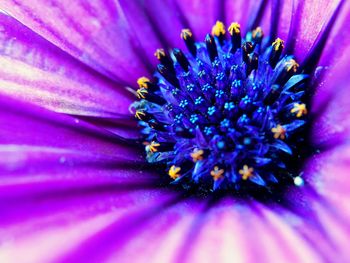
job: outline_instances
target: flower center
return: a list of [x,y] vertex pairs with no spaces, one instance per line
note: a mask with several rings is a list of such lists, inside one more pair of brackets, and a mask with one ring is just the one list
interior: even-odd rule
[[139,120],[145,140],[146,157],[149,163],[163,164],[167,175],[175,184],[179,184],[187,188],[193,186],[213,190],[222,189],[236,191],[245,191],[252,188],[268,188],[272,185],[288,182],[301,186],[304,180],[295,172],[295,162],[298,158],[298,151],[305,139],[305,128],[307,109],[304,99],[305,87],[308,75],[300,74],[299,66],[292,56],[283,55],[284,43],[279,37],[269,46],[269,39],[263,39],[263,32],[259,26],[242,38],[239,23],[232,23],[226,32],[225,26],[218,21],[203,42],[196,42],[190,29],[182,29],[181,36],[189,51],[185,52],[175,48],[169,53],[159,48],[154,54],[160,60],[153,80],[143,77],[138,80],[137,96],[140,100],[134,103],[135,115]]

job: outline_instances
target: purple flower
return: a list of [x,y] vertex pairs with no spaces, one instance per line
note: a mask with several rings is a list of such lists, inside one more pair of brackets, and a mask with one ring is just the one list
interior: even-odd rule
[[[275,262],[346,262],[350,255],[348,247],[350,231],[349,180],[350,97],[348,66],[350,50],[349,18],[350,2],[325,0],[321,1],[180,1],[45,1],[3,0],[0,6],[0,44],[0,262]],[[294,55],[301,68],[310,78],[307,102],[309,137],[305,140],[317,151],[308,156],[298,176],[293,175],[295,185],[289,184],[277,195],[274,189],[268,199],[258,199],[250,195],[212,194],[192,195],[180,186],[172,187],[160,180],[162,171],[146,161],[143,147],[139,142],[141,134],[130,108],[135,99],[136,83],[140,76],[152,77],[158,63],[153,56],[155,49],[182,48],[188,58],[193,49],[179,37],[182,29],[190,28],[198,41],[202,41],[218,19],[228,25],[237,20],[245,34],[260,25],[269,44],[277,37],[285,40],[284,52]],[[287,128],[276,123],[271,138],[283,140]],[[206,41],[206,51],[215,66],[216,53],[209,35]],[[250,67],[247,74],[257,69],[254,55],[250,55],[245,62]],[[248,178],[254,171],[244,165],[237,175]],[[270,49],[266,60],[272,68],[278,67]],[[224,133],[232,126],[228,118],[219,122]],[[177,163],[171,163],[169,175],[178,176]],[[214,179],[222,176],[222,166],[212,169]],[[191,114],[190,123],[202,122],[199,115]],[[266,168],[259,179],[251,183],[262,184],[266,178]],[[198,148],[193,160],[199,160],[204,154]],[[251,97],[246,97],[240,106],[244,110]],[[238,106],[227,103],[223,108],[227,110]],[[215,116],[216,108],[208,109],[208,115]],[[226,146],[218,140],[215,147],[222,149]],[[200,104],[202,100],[197,96],[193,103]],[[193,105],[183,99],[182,106]],[[214,130],[207,126],[208,137]],[[292,107],[289,111],[296,114],[300,113]],[[210,86],[202,86],[210,94]],[[163,79],[165,83],[169,80],[167,74]],[[236,121],[245,123],[245,117]],[[214,96],[226,96],[224,92]],[[228,44],[231,49],[235,42]]]

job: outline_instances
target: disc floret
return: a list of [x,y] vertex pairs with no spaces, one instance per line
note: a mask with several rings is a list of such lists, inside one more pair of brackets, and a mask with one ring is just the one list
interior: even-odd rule
[[137,82],[139,86],[137,93],[139,101],[134,103],[135,115],[139,120],[146,143],[147,161],[166,165],[169,177],[176,183],[186,185],[201,185],[214,190],[221,189],[241,190],[248,186],[264,187],[297,177],[289,173],[289,159],[293,158],[298,144],[304,140],[304,128],[307,118],[307,105],[304,98],[307,75],[303,74],[294,57],[283,54],[284,42],[279,38],[272,41],[265,39],[262,29],[258,27],[250,32],[243,38],[241,34],[241,26],[233,22],[227,30],[222,22],[218,21],[203,42],[196,42],[193,34],[190,29],[183,29],[180,36],[185,42],[189,52],[184,52],[176,48],[168,52],[158,48],[154,55],[160,60],[153,81],[142,76]]

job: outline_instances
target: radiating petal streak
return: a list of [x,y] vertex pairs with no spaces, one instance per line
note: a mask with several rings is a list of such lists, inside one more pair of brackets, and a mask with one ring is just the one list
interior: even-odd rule
[[[40,0],[32,1],[30,7],[21,1],[15,1],[7,0],[0,4],[0,7],[7,11],[12,15],[56,45],[86,64],[113,79],[120,84],[132,84],[137,78],[138,74],[144,74],[145,70],[138,57],[131,57],[135,54],[130,46],[125,43],[129,37],[128,32],[121,30],[117,33],[116,26],[125,26],[125,21],[115,13],[111,16],[108,11],[112,6],[107,6],[105,1],[90,2],[89,8],[98,9],[98,16],[90,16],[91,12],[89,13],[85,11],[86,3],[83,7],[79,2],[71,2],[62,4],[52,0],[44,12],[36,7],[45,4]],[[130,80],[132,75],[135,80]],[[100,39],[104,39],[104,41],[97,41]]]
[[114,116],[122,114],[130,114],[127,107],[130,103],[132,98],[132,94],[97,72],[89,68],[22,25],[17,21],[0,13],[0,19],[3,30],[0,33],[0,63],[1,67],[0,86],[0,93],[4,93],[20,99],[40,105],[54,111],[78,115],[107,116]]
[[255,14],[251,16],[250,21],[247,27],[246,31],[250,31],[257,27],[259,25],[264,14],[265,9],[267,6],[267,4],[268,0],[261,0],[259,4],[256,9]]
[[[145,224],[149,221],[159,216],[161,212],[173,206],[181,201],[177,195],[170,195],[164,197],[164,198],[156,203],[151,203],[138,210],[126,213],[118,220],[113,224],[96,235],[92,238],[86,240],[80,245],[78,249],[60,259],[63,262],[74,262],[83,258],[89,258],[89,260],[93,259],[97,262],[103,262],[108,258],[111,253],[117,249],[122,249],[125,244],[130,241]],[[104,253],[85,254],[87,252],[92,251],[96,249]],[[111,242],[112,239],[115,242]]]
[[310,73],[314,71],[318,63],[324,49],[329,36],[338,16],[339,12],[340,12],[342,7],[345,2],[344,0],[339,0],[339,1],[335,9],[329,19],[321,30],[317,37],[317,38],[312,47],[306,56],[302,63],[302,68],[304,68],[306,73]]
[[277,35],[278,25],[281,10],[281,6],[283,3],[282,4],[280,0],[272,0],[271,7],[271,20],[269,38],[270,36],[270,43],[274,41],[275,40]]

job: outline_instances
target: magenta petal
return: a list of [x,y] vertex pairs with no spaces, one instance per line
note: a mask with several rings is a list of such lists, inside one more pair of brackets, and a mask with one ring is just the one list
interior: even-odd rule
[[[90,259],[94,262],[129,262],[131,253],[133,256],[132,262],[145,262],[145,257],[152,258],[151,262],[175,262],[175,258],[178,252],[177,247],[181,245],[187,232],[179,233],[177,228],[181,223],[187,226],[198,210],[199,205],[191,201],[183,202],[175,195],[168,194],[162,197],[158,196],[160,202],[147,205],[135,212],[127,213],[111,226],[92,238],[87,240],[75,251],[60,260],[64,262],[73,262]],[[143,252],[141,253],[133,254],[134,250]],[[95,253],[96,250],[101,252]]]
[[148,73],[143,63],[135,53],[135,48],[129,34],[130,29],[125,17],[119,7],[115,4],[111,2],[101,1],[53,1],[49,2],[42,0],[31,1],[30,4],[26,1],[19,1],[8,0],[0,2],[0,8],[4,10],[37,33],[65,51],[91,67],[113,78],[123,84],[133,84],[139,76]]
[[159,48],[167,48],[163,45],[162,40],[163,36],[159,35],[156,31],[150,20],[149,15],[144,9],[143,5],[142,5],[136,1],[120,0],[117,4],[118,11],[123,18],[127,21],[127,25],[128,27],[124,30],[127,30],[130,37],[130,41],[136,46],[136,51],[135,56],[139,56],[149,69],[148,76],[154,72],[155,67],[158,62],[153,53]]
[[[200,223],[196,225],[196,235],[190,238],[191,244],[183,247],[187,249],[186,262],[211,262],[219,259],[220,262],[255,262],[258,257],[260,262],[298,262],[345,261],[349,256],[347,249],[349,230],[346,221],[337,220],[337,214],[332,214],[332,208],[328,210],[320,204],[316,198],[308,197],[307,189],[302,189],[299,194],[304,199],[302,205],[294,204],[299,211],[294,211],[279,205],[269,203],[265,205],[255,202],[240,202],[228,198],[213,205],[208,211],[201,215]],[[297,203],[298,196],[288,195],[292,202]],[[299,213],[301,211],[306,212],[305,214]],[[203,247],[208,248],[203,251]]]
[[21,147],[26,145],[36,147],[43,147],[44,152],[51,149],[56,150],[59,156],[60,149],[64,157],[64,153],[71,154],[78,154],[78,156],[86,155],[89,159],[98,161],[101,158],[131,160],[137,161],[142,159],[132,146],[128,146],[117,137],[113,137],[112,134],[74,118],[50,112],[46,110],[12,100],[4,97],[0,97],[0,136],[2,145],[17,145]]
[[[315,73],[313,82],[311,87],[315,93],[312,98],[311,111],[311,115],[313,119],[312,135],[310,138],[316,147],[324,148],[337,146],[341,143],[348,141],[350,134],[350,105],[347,98],[350,94],[349,84],[348,63],[350,56],[350,36],[344,29],[348,24],[350,19],[350,15],[349,11],[350,3],[346,2],[343,6],[334,24],[332,24],[333,28],[328,38],[324,49],[322,53]],[[319,50],[314,51],[319,53]]]
[[[214,205],[201,215],[201,223],[197,224],[196,234],[190,241],[185,262],[212,262],[217,260],[219,262],[256,262],[257,258],[261,262],[317,262],[321,259],[317,253],[293,228],[285,219],[282,214],[276,213],[271,207],[267,207],[254,203],[240,203],[229,198],[214,204]],[[268,215],[273,218],[264,218]]]
[[246,1],[237,1],[237,3],[230,1],[226,1],[226,17],[232,17],[228,22],[229,25],[232,22],[237,22],[241,24],[242,31],[245,35],[249,31],[254,29],[259,26],[263,29],[264,35],[269,36],[270,29],[271,25],[271,11],[273,3],[278,1],[270,1],[265,0],[253,1]]
[[[349,82],[350,78],[348,72],[349,65],[348,62],[350,57],[349,54],[350,49],[349,46],[350,40],[349,36],[344,36],[344,38],[338,41],[342,42],[345,46],[341,49],[343,53],[334,52],[334,57],[332,61],[328,59],[328,53],[325,52],[325,56],[321,60],[321,64],[331,65],[330,66],[320,68],[321,79],[312,100],[312,113],[314,116],[311,139],[317,147],[335,147],[341,143],[348,142],[350,137],[350,105],[348,99],[350,95]],[[328,52],[332,52],[332,46],[329,46]]]
[[125,115],[129,115],[128,107],[134,96],[123,88],[119,87],[98,73],[79,62],[70,56],[25,27],[17,21],[0,13],[0,23],[3,29],[0,33],[0,62],[1,66],[0,71],[0,93],[6,94],[19,99],[39,105],[54,111],[78,115],[101,117],[107,117]]
[[[307,53],[311,48],[325,24],[329,19],[338,6],[339,1],[335,0],[324,0],[320,1],[314,0],[309,1],[296,1],[294,4],[294,9],[295,11],[292,17],[291,24],[289,24],[290,20],[290,14],[281,13],[281,20],[280,24],[288,27],[291,26],[288,33],[292,33],[292,38],[288,39],[288,40],[293,42],[294,49],[289,51],[296,56],[297,60],[302,61],[305,57]],[[281,37],[287,40],[287,34],[286,30],[281,29],[280,32]],[[285,11],[290,12],[290,8],[286,8]],[[288,46],[292,43],[287,43]]]
[[137,170],[139,153],[105,131],[68,116],[58,114],[0,96],[0,152],[1,156],[0,167],[0,259],[5,262],[17,261],[30,262],[47,262],[61,257],[109,226],[126,214],[160,204],[172,195],[162,190],[154,190],[154,177],[151,172]]
[[[163,191],[155,190],[129,191],[122,192],[103,192],[92,194],[75,196],[59,195],[54,198],[36,198],[36,202],[29,206],[21,206],[23,213],[21,220],[13,221],[5,227],[0,227],[0,257],[5,262],[48,262],[60,260],[60,262],[77,262],[75,261],[63,261],[63,259],[73,253],[80,251],[80,247],[91,240],[97,240],[96,249],[84,249],[78,256],[80,262],[84,258],[85,262],[93,257],[107,257],[114,252],[109,250],[108,246],[118,246],[118,237],[112,233],[116,225],[127,225],[125,219],[129,218],[129,222],[141,217],[145,210],[154,211],[155,207],[160,207],[173,196]],[[103,247],[97,246],[108,240],[102,238],[106,231],[109,236],[109,242]],[[8,220],[12,214],[7,212],[1,219]]]
[[310,184],[314,187],[316,192],[320,195],[320,204],[325,203],[329,206],[330,210],[333,209],[339,213],[334,215],[340,218],[347,218],[348,223],[350,216],[350,205],[348,201],[350,198],[350,182],[349,178],[350,156],[350,148],[349,144],[345,144],[319,154],[308,161],[305,168],[305,172],[309,178]]
[[148,19],[148,24],[152,27],[153,31],[157,36],[163,48],[185,48],[184,42],[180,37],[181,30],[188,27],[188,23],[186,15],[180,9],[176,2],[171,0],[159,1],[155,0],[151,0],[144,3],[141,7],[143,10],[144,14]]
[[[346,262],[350,255],[348,248],[345,244],[349,244],[350,226],[349,222],[350,216],[349,196],[350,190],[349,170],[350,158],[350,150],[349,145],[343,145],[327,151],[322,152],[308,161],[304,169],[304,174],[310,194],[304,194],[304,204],[308,204],[308,208],[304,217],[309,219],[307,221],[301,222],[296,226],[298,231],[307,238],[327,261],[334,262]],[[313,224],[307,227],[308,221]]]
[[207,0],[203,1],[199,0],[191,1],[181,0],[177,0],[179,8],[184,15],[188,23],[190,28],[198,41],[203,41],[207,33],[211,33],[211,28],[219,18],[218,15],[219,14],[218,1],[216,0]]

